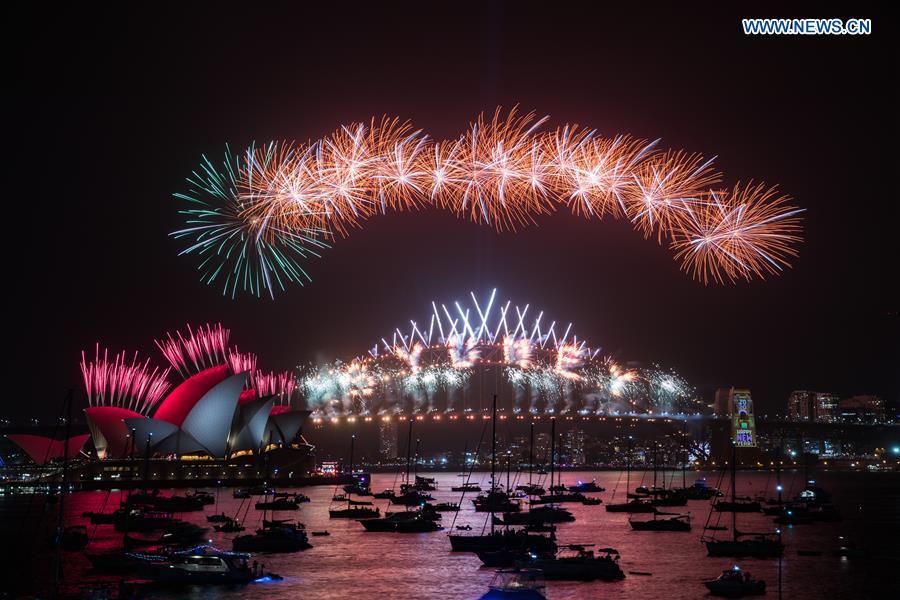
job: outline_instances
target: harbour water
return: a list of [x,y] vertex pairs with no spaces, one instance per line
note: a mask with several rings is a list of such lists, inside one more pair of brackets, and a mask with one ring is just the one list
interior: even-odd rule
[[[843,512],[842,522],[782,527],[785,552],[779,571],[779,560],[708,558],[700,537],[711,511],[709,501],[689,501],[688,506],[662,510],[692,514],[692,532],[634,532],[625,513],[607,513],[603,506],[565,505],[576,517],[576,522],[558,525],[559,544],[595,544],[618,549],[626,579],[616,582],[547,582],[546,595],[550,599],[603,598],[689,599],[707,596],[701,582],[736,564],[767,582],[768,597],[778,598],[780,580],[782,598],[798,599],[886,597],[897,590],[900,559],[900,474],[820,473],[817,484],[833,493],[833,501]],[[263,598],[267,600],[361,598],[421,599],[426,598],[480,598],[486,591],[494,570],[482,567],[474,554],[451,552],[447,533],[457,533],[456,526],[471,525],[473,534],[483,531],[489,515],[474,512],[471,500],[476,494],[467,493],[459,513],[443,513],[443,532],[416,534],[368,533],[353,519],[329,519],[328,510],[335,488],[320,486],[299,489],[312,499],[297,511],[276,513],[275,517],[297,519],[311,531],[328,530],[331,536],[309,538],[314,548],[299,553],[253,556],[284,580],[229,588],[192,588],[150,592],[150,598]],[[115,491],[107,498],[107,492],[78,492],[66,498],[66,524],[88,523],[91,552],[120,546],[122,537],[111,525],[91,526],[81,513],[115,508],[121,492]],[[4,538],[20,527],[21,550],[30,555],[31,569],[41,578],[41,563],[49,563],[51,554],[37,539],[29,520],[12,521],[11,498],[0,499]],[[90,573],[88,560],[79,552],[66,552],[64,559],[64,581],[70,591],[115,581]],[[565,472],[562,478],[564,484],[594,480],[608,490],[598,495],[607,504],[616,489],[615,501],[624,501],[625,475],[615,472]],[[773,497],[774,476],[756,471],[738,476],[739,495]],[[233,499],[231,488],[220,489],[216,506],[179,516],[208,528],[205,517],[215,511],[235,515],[242,500]],[[458,502],[462,494],[449,491],[463,480],[456,473],[421,474],[438,479],[434,502]],[[771,518],[758,514],[738,514],[740,531],[769,532],[775,529]],[[831,555],[841,535],[868,551],[868,558],[842,558]],[[785,498],[802,488],[802,473],[784,472]],[[731,536],[731,513],[712,513],[710,524],[725,525],[729,530],[712,532],[720,538]],[[373,492],[398,486],[394,474],[373,474]],[[210,526],[209,540],[217,546],[229,550],[235,534],[217,533]],[[258,526],[263,513],[251,508],[245,524],[250,532]],[[631,474],[631,486],[652,483],[652,474]],[[471,479],[487,489],[489,475],[476,472]],[[705,474],[711,486],[719,484],[718,474]],[[52,508],[42,518],[52,526]],[[681,486],[681,474],[674,474],[675,486]],[[383,511],[388,501],[374,500]],[[689,472],[688,485],[698,476]],[[727,476],[719,487],[727,488]]]

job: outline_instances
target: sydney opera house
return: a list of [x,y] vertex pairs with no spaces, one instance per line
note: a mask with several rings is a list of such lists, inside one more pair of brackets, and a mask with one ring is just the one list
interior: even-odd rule
[[[89,407],[83,410],[89,433],[69,437],[68,456],[74,459],[72,481],[133,481],[143,479],[184,480],[194,482],[301,477],[308,471],[311,447],[301,435],[301,428],[309,412],[291,406],[292,378],[280,378],[255,370],[255,356],[227,349],[228,330],[209,326],[157,343],[172,366],[164,370],[150,368],[149,361],[128,360],[124,352],[109,359],[108,353],[98,351],[92,362],[83,356],[81,364]],[[66,454],[66,441],[32,434],[9,434],[6,439],[21,448],[35,464],[44,465]],[[167,378],[174,369],[184,380],[170,391]]]

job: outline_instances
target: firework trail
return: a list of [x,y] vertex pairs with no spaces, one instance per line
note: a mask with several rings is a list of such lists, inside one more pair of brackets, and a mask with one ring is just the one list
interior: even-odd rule
[[195,332],[188,324],[186,335],[177,330],[174,336],[167,331],[165,339],[154,341],[157,346],[175,370],[185,379],[205,369],[224,364],[229,363],[228,344],[231,331],[218,324],[212,325],[208,324],[198,327]]
[[236,374],[241,373],[248,373],[249,375],[244,385],[245,389],[256,389],[257,383],[255,379],[256,372],[257,357],[253,352],[242,353],[236,346],[229,349],[227,354],[228,364],[232,373]]
[[274,396],[277,405],[286,406],[292,406],[293,396],[298,388],[296,378],[293,373],[289,371],[281,372],[269,372],[257,371],[254,375],[254,379],[257,392],[260,397],[267,396]]
[[108,349],[104,349],[101,356],[98,343],[95,347],[95,359],[89,362],[83,351],[80,365],[89,406],[113,406],[130,410],[146,415],[164,395],[170,386],[167,378],[171,368],[160,371],[157,367],[150,368],[149,359],[141,363],[136,352],[129,363],[125,351],[115,355],[110,361]]
[[388,117],[344,126],[320,140],[301,144],[284,142],[252,147],[235,156],[227,149],[221,166],[204,157],[200,167],[187,179],[188,191],[174,196],[188,205],[181,211],[187,226],[170,235],[188,243],[181,253],[198,256],[202,281],[222,286],[224,294],[235,297],[239,291],[272,297],[289,283],[303,284],[311,280],[302,263],[374,215],[434,206],[501,231],[530,225],[540,216],[563,206],[584,217],[627,218],[643,236],[670,246],[682,269],[706,284],[761,279],[784,270],[800,242],[801,210],[763,183],[718,190],[722,177],[711,160],[699,154],[658,148],[659,143],[625,136],[606,137],[576,125],[565,125],[551,132],[538,131],[548,118],[497,109],[490,119],[482,113],[458,139],[433,140],[407,122]]

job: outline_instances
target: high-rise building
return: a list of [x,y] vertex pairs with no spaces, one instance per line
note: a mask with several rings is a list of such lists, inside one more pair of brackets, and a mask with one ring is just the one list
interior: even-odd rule
[[386,460],[392,460],[398,458],[398,429],[397,422],[392,419],[381,421],[379,425],[379,452],[382,458]]
[[790,395],[788,401],[788,418],[793,421],[810,421],[815,419],[816,401],[817,392],[802,390],[795,390]]
[[750,390],[744,389],[730,388],[730,416],[732,423],[732,438],[735,444],[740,447],[756,447],[757,443],[753,403]]
[[563,434],[562,445],[562,458],[569,466],[582,466],[586,463],[585,450],[585,431],[577,427],[568,430]]
[[550,455],[550,435],[547,433],[537,433],[535,437],[534,454],[535,464],[540,465],[545,465],[549,463]]
[[838,408],[840,400],[836,394],[820,392],[816,394],[815,407],[815,421],[820,422],[834,422],[837,416]]

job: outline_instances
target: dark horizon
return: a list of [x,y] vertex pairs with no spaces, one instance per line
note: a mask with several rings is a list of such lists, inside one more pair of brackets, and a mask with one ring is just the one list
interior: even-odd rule
[[[257,352],[263,369],[284,369],[322,358],[353,358],[398,326],[429,315],[431,300],[447,302],[497,287],[501,296],[537,307],[619,358],[673,367],[711,400],[715,387],[750,387],[759,413],[783,411],[791,389],[878,395],[896,405],[900,396],[897,278],[891,144],[896,132],[894,25],[876,5],[837,14],[808,10],[802,16],[867,17],[874,23],[872,36],[743,36],[741,16],[797,16],[706,6],[615,14],[493,3],[488,8],[428,15],[419,8],[359,8],[339,16],[306,11],[209,12],[195,7],[174,11],[64,9],[26,19],[17,42],[9,114],[13,116],[14,231],[10,257],[16,358],[11,363],[16,397],[0,414],[16,420],[55,416],[66,388],[80,388],[79,353],[99,344],[164,362],[152,340],[189,323],[222,322],[240,349]],[[180,226],[176,193],[204,154],[218,159],[227,143],[241,149],[254,140],[317,138],[348,122],[389,113],[439,138],[457,135],[480,113],[501,106],[550,115],[549,128],[568,122],[649,139],[662,138],[662,146],[714,155],[727,185],[751,179],[777,185],[804,209],[804,241],[790,271],[762,282],[704,286],[680,271],[669,250],[639,236],[625,221],[579,219],[562,210],[515,234],[501,233],[434,211],[376,216],[307,265],[313,281],[270,298],[229,298],[199,281],[194,258],[176,256],[183,246],[167,235]]]

